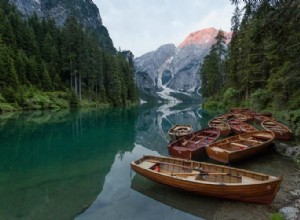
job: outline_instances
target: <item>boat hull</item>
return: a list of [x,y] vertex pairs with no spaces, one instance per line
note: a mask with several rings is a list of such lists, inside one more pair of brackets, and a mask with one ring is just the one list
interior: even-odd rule
[[[134,162],[132,162],[131,167],[135,172],[153,181],[193,193],[200,195],[221,198],[239,201],[266,204],[271,204],[279,189],[279,186],[282,180],[282,177],[273,177],[272,180],[254,184],[245,184],[241,185],[237,184],[215,183],[211,183],[202,181],[190,181],[169,175],[165,175],[148,169],[144,169]],[[242,172],[246,172],[243,170],[233,168],[236,170],[240,170]],[[222,169],[222,166],[215,165],[221,169]],[[225,165],[223,169],[228,169]]]
[[192,129],[193,130],[191,125],[174,125],[168,132],[170,140],[170,142],[173,142],[183,137],[192,133]]
[[170,156],[174,157],[192,160],[198,160],[206,156],[205,153],[205,146],[210,143],[211,143],[216,140],[220,136],[220,132],[218,129],[214,128],[207,128],[192,133],[192,134],[186,136],[173,142],[168,145],[168,151]]
[[245,122],[239,120],[233,119],[231,120],[229,120],[228,123],[232,131],[236,134],[247,133],[257,131],[259,130],[257,129],[251,125]]
[[220,130],[220,135],[223,136],[227,136],[231,133],[231,129],[229,125],[224,121],[218,118],[215,118],[211,120],[208,123],[209,127],[212,128],[216,128]]
[[274,120],[265,120],[261,122],[261,126],[266,130],[271,131],[275,134],[275,138],[277,139],[284,140],[290,140],[292,137],[292,131],[286,126]]
[[[267,131],[258,131],[256,132],[244,133],[239,135],[233,136],[216,142],[211,144],[207,145],[205,149],[207,154],[210,158],[218,161],[224,163],[231,163],[239,161],[253,156],[257,154],[268,147],[272,142],[275,136],[273,132]],[[255,137],[260,137],[260,135],[267,139],[260,142],[253,142],[253,146],[250,139],[250,138]],[[246,141],[251,143],[249,145],[245,145],[244,142],[248,142]],[[242,139],[245,138],[245,140]],[[249,141],[247,139],[248,137]]]

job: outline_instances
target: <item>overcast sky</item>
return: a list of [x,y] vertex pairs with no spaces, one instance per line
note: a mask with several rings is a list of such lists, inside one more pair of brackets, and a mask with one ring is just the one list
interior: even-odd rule
[[93,0],[99,9],[103,24],[108,30],[115,47],[122,50],[131,50],[136,58],[148,52],[155,50],[161,45],[169,43],[173,43],[177,46],[191,33],[205,28],[212,27],[226,31],[230,31],[231,19],[234,9],[234,5],[231,5],[230,0]]

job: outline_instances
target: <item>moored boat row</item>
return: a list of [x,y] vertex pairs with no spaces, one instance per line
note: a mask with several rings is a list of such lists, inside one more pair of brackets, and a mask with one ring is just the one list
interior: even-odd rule
[[[153,181],[201,195],[228,199],[246,202],[269,204],[273,201],[279,189],[280,184],[283,178],[260,173],[207,163],[195,161],[202,159],[204,154],[216,161],[227,164],[242,161],[247,158],[255,155],[269,147],[275,138],[280,139],[287,140],[292,137],[292,133],[289,128],[272,118],[272,113],[258,113],[247,108],[237,109],[230,109],[230,113],[224,114],[211,119],[208,123],[209,128],[205,128],[194,132],[188,125],[177,125],[172,127],[169,131],[171,141],[168,145],[168,152],[171,157],[151,156],[145,156],[131,163],[132,169],[139,174]],[[259,123],[261,127],[259,130],[257,125],[250,124],[254,120]]]

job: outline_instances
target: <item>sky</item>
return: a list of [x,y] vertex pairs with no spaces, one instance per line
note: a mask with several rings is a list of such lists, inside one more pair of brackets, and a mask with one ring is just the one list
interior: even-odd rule
[[235,6],[231,4],[230,0],[93,0],[99,9],[103,24],[107,29],[116,49],[127,50],[131,50],[136,58],[148,52],[156,50],[160,46],[164,44],[172,43],[177,46],[191,33],[205,28],[212,27],[226,31],[230,31],[231,23],[231,19]]

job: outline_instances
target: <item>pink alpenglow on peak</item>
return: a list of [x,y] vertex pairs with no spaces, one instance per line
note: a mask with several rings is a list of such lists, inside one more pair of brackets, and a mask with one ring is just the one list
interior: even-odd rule
[[[211,45],[215,43],[216,42],[215,38],[217,35],[219,30],[216,29],[212,27],[208,28],[191,33],[178,47],[179,48],[180,48],[193,44],[209,44]],[[233,32],[224,32],[225,40],[226,44],[227,44],[231,41],[232,33]]]

